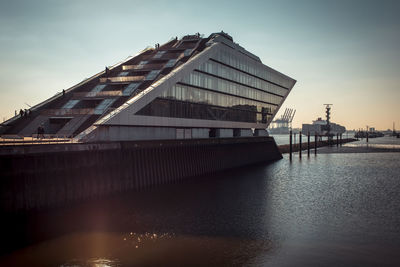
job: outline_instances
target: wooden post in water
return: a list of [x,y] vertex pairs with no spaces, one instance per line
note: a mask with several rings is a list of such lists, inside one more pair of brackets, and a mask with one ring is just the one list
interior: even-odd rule
[[301,160],[302,154],[302,133],[300,130],[299,135],[299,157]]
[[342,134],[340,134],[340,146],[342,146],[342,141],[343,143],[342,138]]
[[314,152],[316,156],[317,154],[317,141],[318,143],[317,138],[317,133],[315,133],[314,145],[315,149]]
[[368,138],[369,140],[368,132],[366,132],[366,140],[367,144],[369,142]]
[[337,148],[339,145],[339,134],[338,132],[336,138],[337,136],[337,143],[336,141]]
[[292,131],[290,131],[289,136],[289,157],[291,161],[292,159]]
[[310,132],[308,132],[307,137],[307,154],[309,158],[310,156]]

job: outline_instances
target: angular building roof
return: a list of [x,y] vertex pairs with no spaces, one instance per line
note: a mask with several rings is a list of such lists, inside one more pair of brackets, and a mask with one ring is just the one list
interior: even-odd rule
[[212,34],[205,39],[199,34],[185,36],[180,39],[175,38],[162,45],[143,50],[137,55],[106,69],[101,72],[63,92],[33,107],[28,116],[15,116],[1,125],[3,134],[16,134],[28,136],[35,134],[39,125],[43,125],[47,133],[60,136],[73,136],[82,141],[105,140],[110,135],[127,136],[120,131],[130,132],[125,127],[206,128],[266,129],[294,85],[296,81],[289,77],[263,64],[259,58],[234,42],[231,36],[222,32]]

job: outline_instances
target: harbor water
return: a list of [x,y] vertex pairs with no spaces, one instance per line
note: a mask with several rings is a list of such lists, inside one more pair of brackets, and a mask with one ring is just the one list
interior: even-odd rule
[[[19,245],[13,250],[4,252],[0,260],[0,266],[185,266],[189,265],[226,266],[400,266],[400,152],[360,153],[341,153],[335,148],[323,148],[329,151],[300,159],[295,154],[291,162],[285,154],[283,159],[272,163],[247,167],[197,178],[181,184],[168,185],[146,191],[115,196],[101,200],[95,200],[58,209],[21,216],[18,224],[7,223],[8,218],[4,219],[2,233],[15,233],[15,238],[2,241]],[[372,142],[397,145],[399,141],[391,137],[385,137]],[[364,141],[353,143],[362,146]]]

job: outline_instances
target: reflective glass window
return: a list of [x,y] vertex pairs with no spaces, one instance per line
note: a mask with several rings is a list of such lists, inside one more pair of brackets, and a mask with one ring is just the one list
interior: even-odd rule
[[231,68],[210,60],[201,65],[198,69],[205,72],[233,81],[257,88],[258,89],[283,96],[285,96],[288,92],[288,90],[279,86],[244,73]]
[[225,80],[200,72],[194,71],[183,79],[181,83],[197,86],[204,88],[222,92],[253,99],[279,105],[283,98],[282,96],[278,96],[270,93],[252,88],[230,81]]
[[176,63],[176,59],[171,59],[166,63],[165,67],[173,67],[175,64]]
[[135,69],[142,69],[144,66],[145,65],[149,62],[147,61],[139,61],[141,62],[137,65],[136,65]]
[[106,86],[106,84],[100,84],[96,86],[91,90],[92,93],[93,91],[93,93],[102,91]]
[[61,108],[64,109],[70,109],[74,107],[80,100],[70,100]]
[[120,72],[118,75],[119,77],[126,76],[130,73],[126,71],[122,71],[124,72]]
[[140,83],[130,83],[123,91],[122,95],[125,96],[129,96],[136,90]]
[[156,77],[160,72],[160,70],[154,70],[150,71],[150,73],[146,76],[146,80],[154,80]]
[[156,54],[156,56],[155,54],[153,58],[160,58],[167,52],[165,51],[158,51]]
[[97,106],[96,107],[94,111],[94,114],[103,114],[106,109],[116,100],[114,99],[105,99]]
[[156,116],[185,118],[198,119],[241,122],[260,123],[267,123],[269,116],[268,114],[252,111],[221,107],[200,103],[187,102],[171,99],[157,98],[136,113],[138,115]]
[[291,88],[294,84],[294,80],[266,66],[261,64],[254,60],[252,60],[245,56],[239,56],[235,54],[236,53],[232,51],[226,50],[222,50],[219,54],[215,56],[215,60],[217,60],[233,67],[270,81],[280,85],[287,88]]
[[271,111],[276,109],[277,105],[270,104],[264,103],[257,101],[234,96],[227,95],[216,92],[207,91],[185,85],[178,84],[167,90],[163,96],[167,98],[190,102],[207,103],[213,105],[232,108],[237,108],[245,110],[250,110],[260,112],[264,111],[267,109]]

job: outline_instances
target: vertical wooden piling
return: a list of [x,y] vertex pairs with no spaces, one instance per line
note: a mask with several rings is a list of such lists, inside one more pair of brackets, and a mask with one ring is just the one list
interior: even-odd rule
[[310,155],[310,132],[308,132],[307,137],[307,154],[309,158]]
[[317,133],[315,133],[314,146],[314,154],[317,155],[317,141],[318,143],[317,138]]
[[300,130],[299,135],[299,157],[301,160],[302,154],[302,133]]
[[292,159],[292,131],[290,131],[289,136],[289,157],[291,161]]
[[337,140],[336,145],[338,148],[339,144],[339,134],[338,132],[336,138],[337,136],[337,139],[336,142]]

